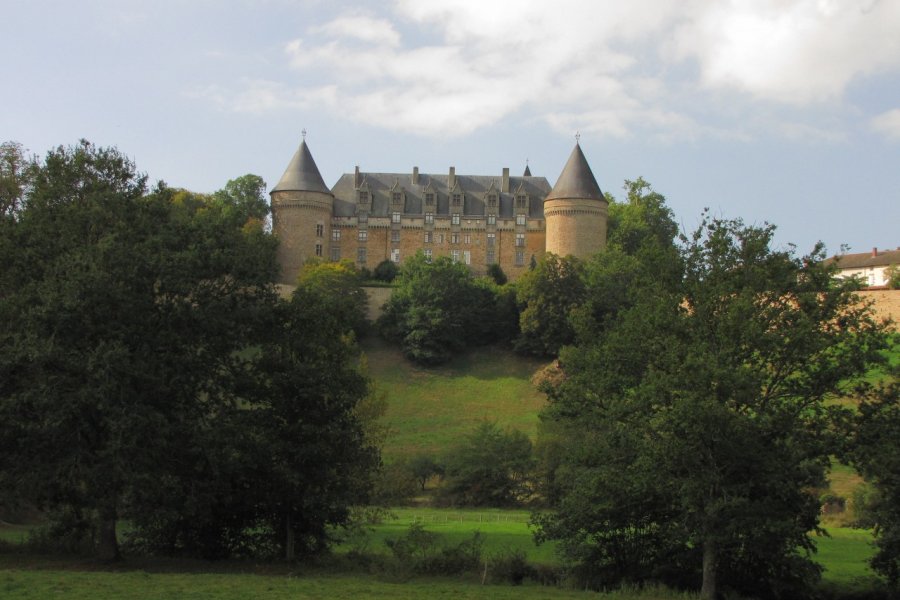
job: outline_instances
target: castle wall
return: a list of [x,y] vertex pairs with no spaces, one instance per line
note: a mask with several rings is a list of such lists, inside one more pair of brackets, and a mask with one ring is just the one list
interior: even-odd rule
[[546,251],[562,256],[571,255],[581,258],[585,258],[605,248],[607,234],[608,202],[601,200],[579,199],[566,199],[547,200],[544,204],[544,213],[546,220]]
[[[401,264],[419,251],[430,251],[433,259],[446,256],[468,265],[475,275],[484,275],[490,263],[498,263],[506,274],[513,279],[529,268],[532,255],[538,261],[544,253],[545,240],[544,221],[540,219],[528,220],[525,225],[515,225],[515,219],[497,219],[496,225],[488,225],[483,217],[461,217],[459,225],[453,225],[450,218],[436,217],[433,223],[426,224],[423,217],[403,217],[400,223],[391,223],[389,218],[370,218],[363,225],[355,218],[337,217],[332,220],[332,227],[340,231],[338,240],[329,234],[329,248],[325,256],[334,260],[347,259],[357,264],[372,269],[382,261],[394,258],[394,250],[399,250],[399,263]],[[365,262],[359,261],[361,248],[365,248]],[[364,241],[358,234],[361,230],[366,232]]]

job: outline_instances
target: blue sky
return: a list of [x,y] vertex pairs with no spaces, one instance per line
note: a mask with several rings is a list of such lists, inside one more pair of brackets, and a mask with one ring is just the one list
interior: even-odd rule
[[555,181],[580,131],[581,144],[602,189],[621,198],[623,180],[642,176],[664,195],[685,230],[694,229],[704,206],[718,216],[777,224],[779,244],[795,243],[801,253],[821,239],[832,253],[845,243],[854,251],[900,247],[900,0],[556,0],[549,2],[468,0],[357,2],[308,0],[208,1],[4,0],[0,29],[0,49],[5,57],[0,100],[0,140],[15,140],[36,154],[83,138],[124,151],[153,179],[200,192],[214,191],[239,174],[258,173],[273,187],[296,149],[302,129],[327,184],[358,165],[364,171],[445,173],[451,165],[466,174],[521,173],[527,160],[533,173]]

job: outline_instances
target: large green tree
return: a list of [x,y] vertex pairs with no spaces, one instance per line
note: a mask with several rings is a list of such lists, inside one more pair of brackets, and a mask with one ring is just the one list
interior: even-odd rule
[[547,252],[533,269],[527,272],[516,282],[517,300],[521,308],[519,316],[520,333],[515,342],[516,351],[543,356],[555,356],[561,347],[574,341],[575,333],[571,318],[572,314],[584,301],[583,263],[573,256],[562,257]]
[[629,301],[611,318],[597,324],[595,335],[580,335],[578,344],[560,352],[565,376],[546,385],[551,403],[544,416],[556,423],[567,443],[554,477],[558,502],[555,511],[539,517],[542,538],[560,540],[562,552],[578,566],[588,583],[600,587],[624,581],[664,580],[701,589],[702,597],[712,599],[722,587],[762,597],[789,597],[816,577],[816,569],[806,555],[814,546],[807,534],[817,527],[819,506],[811,489],[823,482],[830,452],[834,452],[827,401],[878,360],[884,334],[865,306],[859,305],[851,284],[834,281],[820,247],[804,258],[772,246],[773,226],[749,227],[738,221],[706,220],[690,239],[683,239],[677,268],[685,273],[676,286],[653,286],[640,277],[627,281]]
[[122,153],[83,142],[71,147],[58,147],[35,165],[15,223],[5,231],[13,242],[3,245],[3,274],[0,295],[0,472],[17,495],[45,507],[68,510],[80,521],[97,524],[100,555],[110,559],[119,555],[115,527],[132,490],[152,486],[181,455],[192,433],[211,412],[234,401],[233,382],[242,375],[246,362],[241,354],[261,304],[273,295],[274,243],[258,229],[245,231],[211,207],[195,211],[196,204],[171,202],[175,192],[162,186],[148,196],[145,178]]
[[453,262],[449,257],[440,257],[431,262],[420,252],[405,262],[397,280],[397,285],[379,321],[379,327],[386,337],[399,343],[408,359],[424,364],[438,364],[446,361],[469,345],[475,345],[504,340],[501,335],[508,335],[508,303],[502,301],[503,290],[484,279],[476,280],[465,265]]

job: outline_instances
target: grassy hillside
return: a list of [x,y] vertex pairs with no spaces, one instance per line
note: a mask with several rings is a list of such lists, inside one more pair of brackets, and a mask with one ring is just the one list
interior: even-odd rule
[[385,420],[391,431],[384,450],[386,461],[420,452],[439,454],[483,420],[495,421],[502,427],[517,428],[534,438],[538,421],[538,414],[545,402],[544,396],[536,391],[530,382],[531,374],[545,363],[539,360],[521,357],[507,350],[492,347],[478,349],[457,358],[447,365],[434,368],[418,367],[405,360],[399,350],[372,336],[362,345],[367,355],[370,373],[377,383],[379,390],[387,394],[388,408]]

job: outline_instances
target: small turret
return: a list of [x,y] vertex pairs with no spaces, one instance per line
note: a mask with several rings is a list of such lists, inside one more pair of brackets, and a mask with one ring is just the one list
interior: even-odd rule
[[334,197],[324,181],[305,141],[305,130],[304,138],[278,183],[270,192],[274,232],[279,241],[278,260],[281,267],[281,279],[283,283],[294,284],[301,268],[308,258],[326,256],[326,243],[330,236]]
[[577,141],[575,146],[556,183],[544,201],[544,213],[546,220],[546,250],[561,256],[571,255],[584,259],[606,247],[608,204]]

